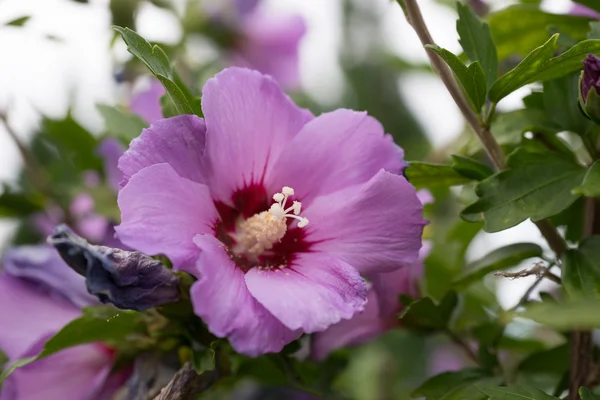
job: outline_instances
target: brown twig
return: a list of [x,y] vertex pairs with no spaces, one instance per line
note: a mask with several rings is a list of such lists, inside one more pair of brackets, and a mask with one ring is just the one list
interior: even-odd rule
[[159,395],[152,400],[190,400],[195,399],[196,395],[207,389],[217,380],[218,376],[217,370],[205,372],[201,374],[198,374],[193,367],[190,362],[187,362],[174,376],[167,386],[162,389]]
[[28,148],[23,143],[8,122],[7,114],[0,112],[0,120],[3,124],[7,133],[17,148],[23,160],[26,173],[28,178],[37,190],[38,190],[43,194],[51,197],[52,192],[49,185],[49,181],[44,171]]
[[[594,346],[591,331],[587,330],[574,330],[569,334],[570,352],[569,394],[568,400],[577,400],[579,397],[578,393],[579,387],[587,384],[593,371],[598,368],[594,368],[593,351]],[[600,214],[598,209],[600,202],[593,198],[587,198],[585,205],[585,218],[583,230],[583,238],[588,237],[592,235],[600,233]]]
[[547,278],[553,281],[558,284],[561,284],[561,279],[557,276],[550,272],[548,267],[544,266],[542,262],[537,263],[531,268],[515,272],[499,271],[493,275],[511,279],[523,278],[530,276],[536,276],[539,278]]

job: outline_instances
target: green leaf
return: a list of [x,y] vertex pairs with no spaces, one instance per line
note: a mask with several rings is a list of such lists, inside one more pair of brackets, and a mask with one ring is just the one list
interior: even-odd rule
[[123,140],[128,142],[140,135],[141,130],[149,126],[143,119],[136,115],[121,110],[117,108],[102,104],[97,104],[97,108],[104,119],[105,125],[107,130],[123,139]]
[[505,113],[497,114],[492,122],[491,129],[494,136],[500,145],[507,146],[514,146],[521,143],[524,133],[529,132],[533,132],[548,135],[554,134],[560,131],[559,127],[553,124],[549,120],[544,111],[539,109],[526,108]]
[[510,56],[517,55],[524,56],[549,38],[551,30],[558,31],[576,41],[584,40],[589,30],[589,22],[594,20],[590,18],[565,14],[552,14],[541,11],[539,7],[534,5],[515,5],[500,10],[490,15],[488,19],[493,39],[496,45],[499,59],[503,60]]
[[581,398],[581,400],[600,400],[600,395],[596,394],[589,389],[585,387],[581,387],[579,390],[579,394]]
[[600,21],[594,21],[589,23],[590,29],[590,31],[587,36],[588,39],[600,39]]
[[517,316],[530,319],[555,329],[563,331],[575,329],[591,329],[600,328],[600,314],[598,311],[600,308],[600,301],[596,300],[580,299],[559,303],[548,302],[531,304],[526,310],[515,314]]
[[568,131],[576,133],[581,136],[586,135],[591,132],[595,125],[581,113],[578,102],[579,90],[578,73],[572,73],[557,79],[543,82],[543,92],[542,97],[544,109],[548,120],[550,121],[562,131]]
[[556,400],[559,398],[551,396],[536,388],[520,385],[512,385],[505,387],[496,386],[487,384],[477,384],[478,389],[483,393],[489,397],[489,400]]
[[569,348],[568,344],[564,344],[551,349],[541,351],[531,354],[521,361],[518,366],[518,371],[533,374],[550,374],[558,376],[561,376],[569,370]]
[[493,171],[490,167],[482,163],[471,158],[458,155],[451,155],[453,162],[452,168],[461,175],[469,179],[476,180],[482,180],[492,175]]
[[141,60],[164,86],[178,114],[195,114],[193,109],[186,94],[187,89],[183,89],[174,81],[175,77],[169,59],[162,49],[156,45],[153,46],[147,41],[131,29],[118,26],[113,26],[114,30],[120,33],[128,47],[129,52]]
[[523,86],[534,82],[555,79],[582,69],[582,62],[589,53],[600,54],[600,40],[585,40],[578,43],[565,52],[556,57],[552,58],[556,50],[556,43],[558,35],[554,34],[546,43],[532,51],[515,68],[508,72],[497,80],[490,89],[489,96],[490,101],[497,102],[506,96]]
[[102,170],[102,161],[96,154],[98,140],[88,131],[71,117],[70,113],[63,119],[57,119],[43,118],[41,127],[42,133],[42,138],[50,141],[53,145],[57,147],[61,163],[70,163],[77,173],[89,170]]
[[460,39],[460,43],[469,59],[474,62],[478,61],[481,65],[484,77],[487,81],[487,87],[490,87],[496,79],[498,74],[498,60],[496,48],[492,38],[489,26],[478,18],[469,6],[457,2],[458,19],[456,26]]
[[447,329],[449,321],[458,302],[458,298],[455,292],[448,292],[437,306],[430,297],[425,297],[406,304],[399,317],[404,327],[422,332],[430,332],[443,330]]
[[481,107],[485,104],[486,96],[486,78],[480,63],[476,62],[471,63],[468,67],[455,55],[447,50],[435,45],[426,45],[425,47],[433,51],[441,57],[447,64],[453,72],[457,79],[470,104],[471,108],[479,114]]
[[583,231],[585,207],[585,197],[581,197],[565,210],[549,219],[552,224],[557,227],[565,227],[565,232],[564,236],[567,240],[575,243],[581,241]]
[[491,377],[487,371],[483,369],[473,368],[467,368],[462,370],[454,372],[448,372],[437,375],[429,379],[411,393],[411,397],[415,398],[420,397],[424,397],[428,400],[462,400],[466,399],[473,400],[486,400],[481,394],[474,385],[478,383],[483,384],[498,384],[501,379]]
[[27,23],[27,21],[32,17],[30,16],[23,16],[18,18],[17,18],[6,23],[5,22],[5,26],[12,26],[21,27]]
[[582,185],[574,189],[574,193],[584,195],[588,197],[600,197],[600,161],[596,161],[588,170],[583,180]]
[[46,342],[42,351],[37,357],[40,359],[51,355],[61,350],[78,345],[88,343],[101,341],[107,343],[118,343],[135,333],[139,333],[141,328],[139,318],[141,314],[133,311],[119,310],[112,307],[92,307],[84,309],[83,316],[72,321]]
[[453,167],[449,165],[435,164],[430,163],[413,161],[414,162],[409,162],[409,166],[405,170],[405,175],[412,185],[418,189],[436,187],[445,187],[461,185],[470,182],[471,180],[457,173]]
[[485,221],[484,229],[488,232],[497,232],[514,226],[528,218],[535,221],[550,217],[559,213],[570,206],[579,196],[572,194],[572,189],[580,185],[585,173],[585,169],[564,156],[555,152],[538,153],[530,152],[523,149],[518,149],[507,158],[507,169],[496,174],[478,184],[475,189],[479,200],[465,209],[461,214],[464,219],[469,221],[478,219],[482,214]]
[[577,249],[570,249],[562,256],[562,284],[566,292],[571,299],[583,298],[594,299],[600,299],[600,236],[596,235],[587,238],[582,241]]
[[425,260],[425,271],[426,293],[435,298],[440,299],[450,290],[452,281],[462,270],[466,264],[465,255],[467,249],[472,240],[481,229],[482,223],[468,223],[459,219],[454,224],[447,232],[436,230],[437,235],[433,239],[434,244],[431,252]]
[[28,216],[36,212],[42,211],[44,208],[44,201],[43,197],[27,193],[18,193],[11,191],[7,185],[3,185],[2,195],[0,193],[0,218],[11,217],[11,218],[18,217],[20,218]]
[[18,361],[18,366],[13,369],[14,365],[3,373],[2,379],[4,379],[17,368],[32,362],[49,356],[67,348],[87,343],[97,342],[101,342],[118,345],[129,336],[140,332],[142,327],[139,318],[140,314],[136,312],[119,310],[112,307],[90,307],[83,310],[83,316],[70,322],[66,325],[46,342],[42,350],[37,356]]
[[467,266],[467,271],[472,271],[457,279],[453,283],[454,287],[459,290],[463,289],[469,285],[480,280],[489,273],[513,267],[522,261],[529,258],[542,257],[542,249],[539,245],[532,243],[516,243],[495,250],[478,260]]

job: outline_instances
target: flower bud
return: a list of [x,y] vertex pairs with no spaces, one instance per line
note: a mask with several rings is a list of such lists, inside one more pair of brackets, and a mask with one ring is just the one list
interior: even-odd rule
[[180,280],[159,261],[137,251],[126,251],[121,249],[92,245],[77,235],[65,225],[59,225],[47,241],[56,248],[63,259],[71,268],[86,278],[86,285],[89,293],[96,296],[102,303],[113,303],[117,308],[141,311],[157,306],[177,301],[179,297],[178,285]]
[[584,68],[580,78],[579,91],[579,103],[582,110],[590,119],[599,124],[600,124],[600,58],[592,54],[588,54],[584,62]]

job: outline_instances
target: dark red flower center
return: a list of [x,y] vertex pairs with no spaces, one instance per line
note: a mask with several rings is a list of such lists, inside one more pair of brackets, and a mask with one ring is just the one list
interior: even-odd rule
[[215,236],[229,248],[229,254],[233,261],[245,272],[254,267],[258,267],[266,269],[275,269],[289,266],[294,260],[298,253],[310,251],[311,243],[306,238],[306,230],[292,225],[293,219],[287,219],[287,230],[281,239],[273,244],[272,248],[265,251],[261,254],[246,254],[235,251],[237,243],[235,238],[241,222],[253,217],[263,212],[268,211],[273,203],[272,197],[268,194],[262,184],[251,184],[235,192],[231,199],[232,206],[220,201],[215,201],[215,205],[221,219],[214,226]]

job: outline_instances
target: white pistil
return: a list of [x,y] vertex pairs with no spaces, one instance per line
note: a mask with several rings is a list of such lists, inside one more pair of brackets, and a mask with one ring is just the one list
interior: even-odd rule
[[[301,203],[297,201],[293,201],[291,206],[285,209],[285,206],[289,196],[294,196],[294,191],[291,187],[284,186],[281,193],[274,194],[272,198],[275,202],[268,210],[254,215],[238,224],[237,231],[233,236],[237,243],[233,250],[239,254],[244,254],[253,256],[257,256],[261,254],[266,250],[272,249],[273,245],[281,240],[284,236],[287,230],[286,218],[290,218],[298,220],[297,226],[300,228],[307,226],[309,222],[307,218],[301,217],[299,215],[301,211]],[[281,269],[285,266],[277,266]]]

